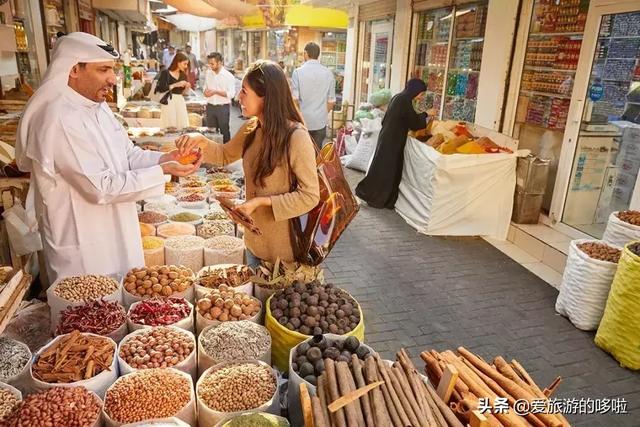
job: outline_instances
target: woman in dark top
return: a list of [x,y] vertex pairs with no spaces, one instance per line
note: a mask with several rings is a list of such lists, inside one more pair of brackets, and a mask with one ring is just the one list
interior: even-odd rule
[[376,150],[371,164],[366,176],[356,187],[356,195],[370,206],[377,208],[386,208],[393,209],[398,197],[398,190],[402,175],[404,158],[404,150],[409,130],[417,130],[425,128],[427,123],[427,113],[417,114],[413,107],[413,100],[422,95],[426,90],[426,84],[421,79],[412,79],[407,82],[404,90],[393,97],[383,119]]
[[173,127],[180,129],[189,126],[189,121],[186,103],[183,96],[191,87],[187,80],[187,75],[189,64],[189,60],[187,56],[180,51],[175,56],[168,70],[162,71],[155,89],[156,93],[167,93],[161,101],[161,114],[162,126],[166,128]]

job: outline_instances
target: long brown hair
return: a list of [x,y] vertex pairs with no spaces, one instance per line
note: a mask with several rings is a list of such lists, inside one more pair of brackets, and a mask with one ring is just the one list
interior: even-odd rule
[[257,159],[257,168],[254,178],[254,184],[263,186],[265,178],[271,175],[276,167],[287,159],[290,144],[291,126],[290,122],[304,124],[303,118],[294,102],[286,76],[280,66],[272,61],[258,61],[251,66],[245,76],[245,81],[257,95],[264,98],[263,121],[261,125],[255,119],[250,133],[246,138],[243,151],[247,151],[254,141],[257,127],[261,126],[263,135],[261,149]]
[[[169,67],[169,71],[175,71],[178,67],[178,63],[182,62],[183,61],[189,61],[189,59],[185,54],[181,52],[177,52],[174,57]],[[188,63],[188,69],[189,67],[190,63],[189,65]]]

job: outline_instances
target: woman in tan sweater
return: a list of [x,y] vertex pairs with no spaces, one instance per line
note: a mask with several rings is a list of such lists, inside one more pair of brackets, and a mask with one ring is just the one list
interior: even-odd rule
[[[259,61],[249,69],[243,81],[239,99],[244,116],[252,117],[227,144],[215,143],[200,134],[183,135],[175,143],[184,155],[199,147],[203,149],[203,161],[219,165],[226,165],[242,158],[245,177],[246,202],[239,206],[239,210],[253,218],[257,226],[263,233],[259,236],[247,230],[244,237],[247,250],[248,264],[255,266],[262,260],[273,262],[278,258],[286,262],[295,261],[290,241],[289,219],[305,214],[319,203],[319,184],[317,174],[315,148],[307,130],[303,126],[303,120],[294,102],[284,73],[278,65],[270,61]],[[296,178],[297,188],[291,192],[291,174]]]

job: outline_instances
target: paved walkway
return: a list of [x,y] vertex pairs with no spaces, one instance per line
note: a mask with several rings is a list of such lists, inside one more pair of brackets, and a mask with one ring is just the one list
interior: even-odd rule
[[[592,334],[575,329],[568,320],[556,314],[554,310],[557,291],[533,274],[481,239],[431,237],[418,234],[394,212],[362,206],[358,215],[336,246],[325,264],[326,278],[351,292],[362,306],[366,325],[366,341],[385,357],[392,358],[399,347],[407,348],[419,368],[425,366],[418,357],[421,351],[433,349],[440,351],[464,346],[488,360],[500,354],[508,360],[516,359],[526,368],[541,387],[548,386],[558,374],[564,378],[555,398],[625,398],[628,402],[628,415],[567,415],[568,419],[576,426],[640,426],[640,373],[622,369],[615,360],[595,346]],[[347,177],[353,185],[361,179],[361,175],[347,169]],[[232,129],[237,129],[238,122],[232,119]]]

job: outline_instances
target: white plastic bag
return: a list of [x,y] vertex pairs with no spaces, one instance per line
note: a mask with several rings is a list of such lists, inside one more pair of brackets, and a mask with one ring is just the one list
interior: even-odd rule
[[41,237],[38,228],[38,223],[35,216],[35,212],[28,212],[23,208],[21,204],[17,203],[12,207],[5,210],[2,215],[4,219],[9,240],[14,252],[20,256],[39,251],[43,249]]
[[570,245],[567,261],[555,308],[558,313],[567,317],[579,329],[589,331],[597,329],[603,315],[609,292],[617,267],[616,263],[598,260],[591,258],[577,247],[580,243],[593,242],[593,240],[573,240]]
[[56,387],[65,387],[84,386],[86,389],[95,393],[103,400],[106,392],[106,391],[117,379],[119,375],[117,359],[117,345],[112,339],[92,334],[82,334],[106,339],[113,345],[113,359],[109,369],[105,370],[89,379],[68,383],[48,383],[35,378],[33,374],[32,366],[43,352],[54,344],[68,335],[62,335],[55,338],[47,345],[37,352],[30,365],[30,374],[34,387],[38,391]]
[[630,241],[640,240],[640,227],[620,220],[617,215],[620,212],[614,212],[610,214],[606,229],[603,238],[604,242],[622,249]]
[[354,135],[345,135],[345,151],[347,155],[350,155],[354,153],[356,149],[358,142]]
[[[188,300],[187,303],[190,309],[190,312],[188,316],[176,322],[171,325],[185,330],[194,333],[194,314],[195,312],[194,307]],[[150,326],[132,322],[130,315],[132,311],[141,301],[139,301],[132,304],[129,309],[127,316],[127,323],[129,332],[133,332],[141,329],[154,327]]]
[[[50,308],[51,320],[51,329],[54,333],[60,320],[60,316],[62,311],[69,307],[75,307],[85,305],[85,301],[78,302],[68,301],[58,296],[54,291],[60,282],[66,278],[61,278],[52,284],[46,291],[47,297],[47,302]],[[122,304],[123,300],[123,287],[122,285],[123,277],[119,275],[108,275],[118,283],[117,289],[112,293],[101,298],[106,301],[114,301]]]
[[[185,360],[171,367],[191,376],[193,380],[197,380],[197,353],[195,336],[190,332],[174,326],[166,326],[166,328],[170,328],[188,337],[193,344],[193,350]],[[134,368],[125,361],[120,355],[120,351],[125,344],[134,337],[140,335],[150,333],[150,329],[146,329],[137,330],[127,335],[121,342],[118,347],[117,358],[121,375],[126,375],[140,369]]]
[[379,118],[375,119],[362,119],[362,133],[352,156],[346,164],[346,167],[364,172],[366,173],[377,147],[379,134],[382,126]]
[[[279,389],[279,385],[277,373],[270,365],[260,361],[247,361],[267,367],[272,371],[274,379],[276,383],[276,389],[272,398],[260,406],[247,411],[242,411],[235,413],[227,413],[216,411],[208,407],[201,398],[197,402],[198,408],[198,427],[209,427],[213,426],[218,422],[230,416],[250,412],[265,412],[277,415],[280,415]],[[196,384],[196,395],[199,395],[199,389],[203,381],[210,373],[230,365],[234,365],[240,363],[247,363],[247,362],[224,362],[210,368],[205,371]]]

